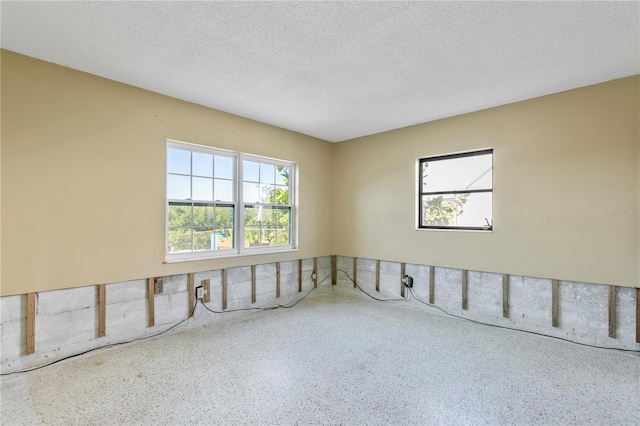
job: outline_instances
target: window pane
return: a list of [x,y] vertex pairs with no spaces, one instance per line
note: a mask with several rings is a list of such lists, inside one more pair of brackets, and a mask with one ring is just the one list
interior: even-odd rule
[[215,178],[233,179],[233,158],[231,157],[220,156],[216,155],[215,158]]
[[176,149],[168,148],[167,153],[167,173],[187,174],[191,174],[191,163],[190,165],[191,158],[190,151],[180,150]]
[[213,179],[205,178],[199,178],[193,177],[193,192],[192,199],[195,200],[209,201],[213,201]]
[[215,179],[214,188],[214,197],[216,201],[234,201],[235,199],[233,192],[233,181],[227,180]]
[[258,216],[261,221],[262,225],[265,226],[273,227],[276,225],[274,211],[269,207],[260,207],[259,210]]
[[290,243],[290,228],[286,227],[288,228],[281,228],[277,229],[277,245],[289,245]]
[[234,208],[225,206],[215,206],[215,224],[216,228],[221,229],[229,230],[229,231],[233,230],[235,220],[234,219]]
[[172,199],[187,200],[191,198],[190,189],[190,177],[186,176],[173,175],[169,174],[167,176],[167,198]]
[[262,238],[261,243],[262,246],[270,246],[277,245],[276,234],[276,229],[274,228],[262,228],[262,232],[261,237]]
[[260,233],[259,228],[255,227],[245,228],[244,248],[259,246]]
[[168,234],[168,245],[167,249],[168,253],[191,252],[191,228],[178,228],[176,229],[169,229]]
[[193,159],[192,157],[193,165],[193,169],[192,174],[200,176],[213,177],[213,155],[209,154],[205,154],[197,152],[193,152]]
[[168,227],[191,227],[192,212],[192,208],[191,204],[182,204],[170,203],[168,210]]
[[275,184],[275,166],[268,164],[260,163],[260,182],[264,184],[271,184],[271,185]]
[[275,216],[276,225],[279,227],[288,227],[291,225],[290,220],[290,209],[279,208],[275,210]]
[[246,181],[243,185],[243,201],[248,202],[255,203],[260,202],[260,189],[259,184],[255,183],[246,183]]
[[213,228],[196,228],[193,233],[194,247],[193,251],[203,251],[214,250],[215,244],[215,236]]
[[259,163],[251,161],[246,161],[246,159],[243,163],[243,180],[253,182],[259,182]]
[[273,200],[272,204],[281,204],[285,205],[289,204],[289,187],[287,186],[276,186],[275,189]]
[[289,180],[290,172],[289,168],[284,166],[276,166],[276,184],[283,185],[287,185],[289,184]]
[[263,203],[268,203],[273,204],[275,201],[275,189],[274,185],[265,184],[261,184],[260,187],[260,202]]
[[230,250],[234,248],[233,233],[233,229],[226,229],[216,228],[214,243],[214,250]]
[[433,196],[422,196],[422,226],[448,226],[471,227],[485,227],[492,222],[492,193],[487,192],[484,193],[448,194]]
[[193,227],[199,227],[214,228],[214,209],[213,205],[199,205],[195,204],[193,210]]
[[443,160],[430,161],[422,163],[423,183],[422,192],[449,191],[471,189],[492,189],[492,154],[485,154],[468,157],[461,157]]
[[259,207],[258,207],[249,206],[245,207],[245,214],[244,219],[246,228],[247,227],[256,226],[260,225],[259,211]]

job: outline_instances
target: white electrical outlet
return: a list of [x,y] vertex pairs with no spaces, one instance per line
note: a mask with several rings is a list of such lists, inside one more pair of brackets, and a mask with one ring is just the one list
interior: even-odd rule
[[196,288],[196,298],[199,299],[203,299],[205,294],[204,289],[202,286],[200,286]]

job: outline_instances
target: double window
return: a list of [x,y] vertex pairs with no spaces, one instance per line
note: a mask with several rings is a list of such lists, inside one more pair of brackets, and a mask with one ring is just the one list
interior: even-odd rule
[[169,141],[167,145],[167,178],[166,182],[167,218],[166,251],[167,259],[188,258],[247,253],[275,250],[294,249],[293,189],[295,168],[293,163],[252,156],[188,144]]
[[478,230],[492,230],[493,149],[425,158],[419,159],[419,183],[418,200],[419,228],[443,229]]

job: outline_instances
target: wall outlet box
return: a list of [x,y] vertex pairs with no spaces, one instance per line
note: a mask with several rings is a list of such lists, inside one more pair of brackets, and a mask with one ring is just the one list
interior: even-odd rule
[[204,288],[201,286],[200,286],[196,288],[196,298],[199,299],[203,299],[204,297]]

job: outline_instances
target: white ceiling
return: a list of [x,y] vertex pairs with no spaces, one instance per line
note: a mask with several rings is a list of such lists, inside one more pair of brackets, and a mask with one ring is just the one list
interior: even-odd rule
[[630,2],[280,2],[1,2],[1,46],[5,49],[334,142],[385,131],[640,73],[640,2]]

